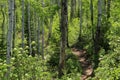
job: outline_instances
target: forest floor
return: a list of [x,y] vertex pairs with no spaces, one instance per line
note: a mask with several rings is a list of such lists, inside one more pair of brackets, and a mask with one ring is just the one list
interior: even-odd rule
[[77,56],[78,59],[80,63],[82,70],[81,80],[85,80],[89,77],[92,76],[93,72],[93,67],[91,62],[86,52],[86,50],[81,50],[74,48],[72,48],[72,53]]

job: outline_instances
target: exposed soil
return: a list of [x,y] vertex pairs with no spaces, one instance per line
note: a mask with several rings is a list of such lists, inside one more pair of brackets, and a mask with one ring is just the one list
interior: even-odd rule
[[84,50],[75,49],[77,48],[72,48],[72,53],[77,56],[81,66],[82,70],[82,74],[80,78],[82,78],[79,80],[87,80],[88,77],[92,76],[93,71],[93,67],[88,55],[87,56],[86,50],[82,49]]

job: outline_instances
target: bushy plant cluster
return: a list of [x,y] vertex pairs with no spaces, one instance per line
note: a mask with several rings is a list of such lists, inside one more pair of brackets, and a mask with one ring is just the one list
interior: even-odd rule
[[118,28],[120,27],[112,27],[110,30],[110,35],[108,36],[109,42],[110,40],[109,44],[111,49],[110,49],[106,55],[103,54],[105,53],[103,49],[100,53],[101,58],[100,56],[100,61],[99,66],[95,71],[95,78],[94,76],[93,80],[99,79],[100,80],[120,80],[120,40]]
[[6,63],[6,60],[2,61],[4,60],[0,59],[0,80],[5,80],[6,78],[7,67],[11,68],[10,69],[10,73],[9,80],[40,80],[38,79],[43,80],[49,80],[51,79],[51,75],[47,70],[47,68],[45,60],[42,60],[41,56],[37,56],[37,54],[35,57],[31,57],[33,56],[26,54],[29,52],[26,50],[22,51],[24,50],[21,48],[17,49],[15,48],[13,52],[14,52],[14,53],[11,58],[11,62],[8,66]]
[[[66,63],[63,77],[60,79],[58,77],[58,69],[59,57],[59,53],[57,53],[59,50],[55,48],[56,49],[55,53],[54,51],[52,51],[54,56],[50,57],[47,57],[47,54],[45,59],[44,61],[40,55],[35,55],[37,56],[33,57],[32,56],[28,54],[28,51],[26,47],[24,50],[21,48],[14,48],[13,53],[11,57],[10,64],[8,65],[6,64],[6,60],[2,59],[0,59],[0,80],[4,80],[8,79],[6,77],[7,70],[9,66],[10,70],[10,74],[9,79],[12,80],[50,80],[55,78],[56,80],[79,80],[80,78],[81,67],[80,66],[78,61],[74,55],[70,53],[67,54],[66,57]],[[69,52],[70,52],[71,51],[66,51]],[[49,58],[51,59],[48,59]]]

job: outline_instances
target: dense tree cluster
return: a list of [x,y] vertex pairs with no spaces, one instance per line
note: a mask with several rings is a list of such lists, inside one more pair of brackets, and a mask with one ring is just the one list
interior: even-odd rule
[[120,5],[119,7],[120,1],[118,0],[1,0],[0,3],[0,61],[0,80],[58,80],[88,80],[86,79],[95,80],[120,80],[120,69],[119,65],[120,59],[119,55],[120,48],[119,44],[120,40],[120,22],[119,24],[120,16]]

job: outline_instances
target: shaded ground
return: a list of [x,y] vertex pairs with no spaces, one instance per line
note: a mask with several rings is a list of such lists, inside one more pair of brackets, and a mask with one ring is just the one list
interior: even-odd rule
[[89,56],[87,55],[86,50],[81,50],[74,48],[72,48],[72,53],[77,56],[79,61],[82,68],[82,71],[81,80],[85,80],[89,77],[92,76],[93,71],[93,67],[91,61],[89,60]]

